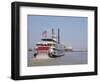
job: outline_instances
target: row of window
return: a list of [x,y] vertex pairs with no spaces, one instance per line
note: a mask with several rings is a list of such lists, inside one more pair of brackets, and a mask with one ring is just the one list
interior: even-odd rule
[[37,46],[55,46],[55,44],[37,44]]

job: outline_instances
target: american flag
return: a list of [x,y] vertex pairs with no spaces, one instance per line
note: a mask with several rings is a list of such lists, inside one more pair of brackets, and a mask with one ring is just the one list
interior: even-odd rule
[[47,37],[47,31],[44,31],[42,34],[43,37]]

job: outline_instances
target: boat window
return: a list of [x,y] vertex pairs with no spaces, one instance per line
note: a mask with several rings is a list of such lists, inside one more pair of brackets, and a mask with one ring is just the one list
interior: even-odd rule
[[51,39],[42,39],[42,41],[50,41],[57,42],[55,40]]

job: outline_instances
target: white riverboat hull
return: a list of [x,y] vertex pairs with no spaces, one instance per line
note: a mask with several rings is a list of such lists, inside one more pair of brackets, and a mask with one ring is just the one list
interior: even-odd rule
[[32,58],[37,60],[38,59],[51,59],[48,55],[47,53],[42,53],[38,54],[36,57]]

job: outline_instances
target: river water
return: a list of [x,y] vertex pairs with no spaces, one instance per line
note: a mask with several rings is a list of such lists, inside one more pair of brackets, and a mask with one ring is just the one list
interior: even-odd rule
[[87,64],[88,62],[88,57],[87,52],[66,52],[64,56],[56,58],[40,59],[36,60],[35,59],[33,55],[33,52],[28,52],[28,66],[48,66],[61,65],[74,65],[83,64]]

